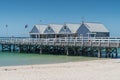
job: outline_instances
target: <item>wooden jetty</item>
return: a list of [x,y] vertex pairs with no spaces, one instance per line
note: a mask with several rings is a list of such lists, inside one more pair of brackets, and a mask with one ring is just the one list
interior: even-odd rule
[[107,37],[101,38],[89,38],[77,37],[73,37],[57,38],[19,38],[7,37],[3,37],[5,38],[0,38],[1,51],[5,51],[14,52],[16,51],[22,53],[32,53],[47,54],[64,55],[69,55],[84,56],[101,57],[102,57],[103,53],[107,59],[108,56],[109,57],[117,57],[118,55],[117,50],[120,46],[120,38],[105,38]]

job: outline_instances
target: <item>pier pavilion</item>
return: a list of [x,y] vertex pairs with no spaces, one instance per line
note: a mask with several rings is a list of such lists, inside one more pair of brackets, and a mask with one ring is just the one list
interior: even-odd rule
[[30,34],[29,32],[31,38],[52,38],[67,37],[80,37],[78,36],[87,37],[109,37],[110,35],[110,33],[108,29],[101,23],[85,22],[84,22],[80,24],[66,23],[62,25],[63,24],[56,24],[40,25],[35,25],[30,32]]

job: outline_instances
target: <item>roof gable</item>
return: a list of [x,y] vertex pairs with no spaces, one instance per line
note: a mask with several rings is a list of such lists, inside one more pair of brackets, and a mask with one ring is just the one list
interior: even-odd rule
[[86,34],[90,32],[88,28],[83,24],[81,24],[81,25],[77,31],[78,34],[84,34],[82,35],[86,36]]
[[49,26],[45,29],[44,33],[49,34],[54,34],[55,33],[53,29]]
[[30,32],[31,33],[39,33],[39,31],[35,25]]
[[71,32],[71,30],[65,25],[63,26],[62,27],[59,32],[61,34],[70,34]]

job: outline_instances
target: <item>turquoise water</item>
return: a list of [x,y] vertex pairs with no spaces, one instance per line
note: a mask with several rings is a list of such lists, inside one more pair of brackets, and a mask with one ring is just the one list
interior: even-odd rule
[[[4,52],[0,52],[0,66],[13,66],[24,65],[39,64],[48,64],[59,63],[70,62],[79,61],[94,60],[98,59],[99,58],[92,57],[88,57],[74,56],[59,55],[45,55],[35,54],[21,53],[12,53]],[[120,47],[118,50],[118,58],[120,58]]]
[[98,59],[96,58],[87,57],[73,56],[67,56],[63,55],[65,56],[59,55],[46,55],[32,54],[17,53],[6,53],[8,52],[5,53],[1,52],[0,55],[0,66],[11,66],[24,65],[39,64],[47,64],[60,63],[77,61],[91,60]]

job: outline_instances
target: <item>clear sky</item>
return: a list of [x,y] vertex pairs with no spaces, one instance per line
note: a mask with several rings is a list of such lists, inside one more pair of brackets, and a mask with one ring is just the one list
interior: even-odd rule
[[[0,37],[3,36],[27,36],[27,34],[35,24],[44,24],[55,23],[62,24],[65,22],[80,23],[82,20],[83,15],[85,17],[85,21],[90,22],[100,22],[104,24],[109,30],[111,32],[111,36],[113,36],[120,37],[120,0],[0,0]],[[25,29],[25,27],[24,27],[27,23],[29,27]],[[6,28],[5,26],[7,23],[8,27]]]

